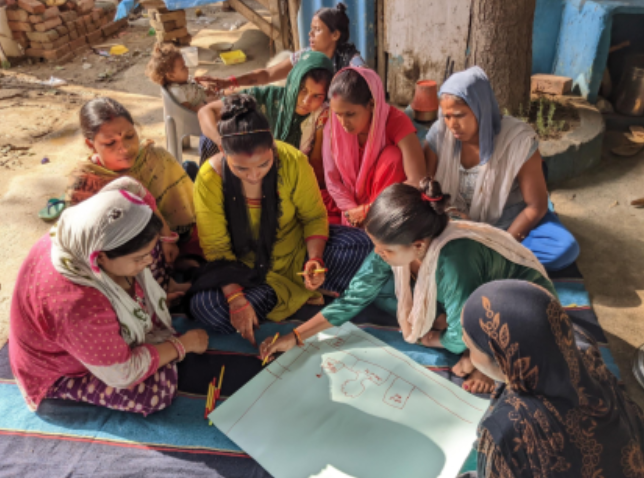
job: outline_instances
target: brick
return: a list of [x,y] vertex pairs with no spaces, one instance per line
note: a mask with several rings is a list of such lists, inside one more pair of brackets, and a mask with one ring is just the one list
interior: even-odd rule
[[82,17],[78,17],[74,22],[76,26],[76,28],[78,28],[83,25],[84,25],[84,22]]
[[167,13],[161,13],[157,14],[155,20],[165,23],[165,22],[177,20],[185,20],[186,16],[185,10],[180,10]]
[[29,46],[29,41],[25,39],[26,40],[20,40],[14,39],[15,43],[19,44],[20,45],[26,50]]
[[28,22],[17,22],[11,21],[9,22],[8,22],[10,30],[15,31],[31,32],[34,29],[32,24]]
[[65,6],[66,10],[71,11],[73,11],[77,9],[77,5],[76,3],[71,1],[67,1],[64,6]]
[[128,19],[126,18],[128,17],[124,18],[115,22],[119,29],[129,26]]
[[95,5],[93,0],[79,0],[77,3],[77,10],[82,14],[86,14],[91,12]]
[[531,93],[543,93],[559,95],[565,94],[571,91],[572,85],[572,78],[547,74],[536,74],[531,76]]
[[67,11],[69,12],[63,12],[60,14],[61,18],[65,23],[69,22],[73,22],[78,18],[78,14],[76,12],[72,11]]
[[67,35],[69,32],[68,28],[62,25],[60,25],[55,28],[59,35],[64,36],[62,35]]
[[34,25],[35,30],[39,32],[43,32],[49,30],[50,30],[60,25],[62,25],[62,21],[60,17],[56,17],[45,21],[45,22],[37,24]]
[[59,48],[68,43],[69,43],[70,39],[68,35],[64,35],[66,36],[61,37],[55,41],[51,42],[45,42],[39,43],[42,45],[42,49],[49,50],[54,50]]
[[12,31],[12,38],[17,41],[28,41],[28,38],[25,32],[19,31]]
[[98,24],[101,28],[109,23],[109,21],[107,17],[103,17],[99,20]]
[[47,59],[54,60],[61,58],[67,54],[71,52],[69,45],[65,45],[55,50],[35,49],[31,48],[26,51],[27,56],[43,58]]
[[44,20],[44,19],[43,15],[29,15],[29,17],[28,18],[30,23],[34,24],[38,23],[42,23]]
[[30,14],[26,11],[21,9],[6,9],[7,18],[10,22],[12,21],[23,22],[27,22]]
[[91,33],[86,34],[87,42],[87,43],[91,44],[95,44],[102,41],[103,37],[101,29],[96,31]]
[[[79,34],[77,30],[70,30],[69,34],[70,40],[76,40],[78,37],[79,39]],[[84,39],[84,36],[83,37]]]
[[82,16],[83,21],[85,25],[88,25],[93,22],[92,21],[91,15],[86,14]]
[[54,18],[60,16],[60,12],[58,7],[54,6],[53,7],[47,8],[42,16],[46,19]]
[[32,14],[40,14],[45,12],[46,6],[42,3],[37,0],[18,0],[18,6],[24,10]]
[[98,22],[103,16],[102,10],[99,9],[98,11],[94,10],[91,13],[92,21],[94,22]]
[[78,23],[76,26],[79,33],[79,35],[83,35],[87,34],[87,30],[85,25],[82,21],[80,25]]
[[87,32],[88,34],[96,31],[99,30],[99,26],[94,23],[91,23],[86,26]]
[[37,49],[44,49],[43,44],[44,43],[36,42],[29,42],[30,48]]
[[54,30],[50,30],[45,32],[27,32],[27,36],[31,41],[44,42],[52,42],[58,39],[60,35]]
[[156,36],[159,41],[164,42],[171,41],[177,38],[180,38],[188,35],[188,32],[186,28],[183,28],[169,32],[157,32]]
[[108,37],[114,34],[118,31],[118,26],[115,22],[111,22],[104,25],[106,26],[101,27],[102,32],[105,37]]
[[69,42],[70,49],[75,50],[87,44],[87,39],[85,36],[81,36]]

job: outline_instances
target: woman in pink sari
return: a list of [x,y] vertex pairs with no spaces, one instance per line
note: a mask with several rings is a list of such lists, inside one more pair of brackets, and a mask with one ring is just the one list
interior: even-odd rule
[[416,186],[427,173],[421,145],[411,120],[402,112],[386,103],[383,85],[377,73],[367,68],[348,67],[343,69],[335,75],[329,90],[331,114],[324,132],[323,155],[326,185],[323,195],[329,216],[329,222],[357,226],[361,225],[372,202],[389,185],[399,182],[407,182]]

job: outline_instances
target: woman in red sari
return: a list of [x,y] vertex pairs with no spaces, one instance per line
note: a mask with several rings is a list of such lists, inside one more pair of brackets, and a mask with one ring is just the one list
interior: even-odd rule
[[386,103],[383,85],[377,73],[370,69],[349,67],[337,72],[329,88],[331,114],[324,132],[323,154],[326,185],[321,185],[330,223],[340,223],[358,226],[362,224],[370,205],[383,189],[394,183],[407,182],[416,186],[426,173],[426,167],[421,145],[411,120],[402,112]]

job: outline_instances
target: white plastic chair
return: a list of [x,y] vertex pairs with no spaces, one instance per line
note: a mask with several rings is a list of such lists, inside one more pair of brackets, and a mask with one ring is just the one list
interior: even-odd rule
[[166,131],[166,147],[179,163],[182,164],[182,149],[190,147],[190,136],[200,136],[202,134],[197,115],[194,111],[187,109],[177,102],[165,87],[161,87],[164,113],[164,120]]

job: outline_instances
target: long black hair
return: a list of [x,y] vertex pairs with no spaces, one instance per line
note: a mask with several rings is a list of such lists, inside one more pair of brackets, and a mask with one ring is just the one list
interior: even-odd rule
[[356,71],[351,69],[347,69],[336,74],[333,79],[329,88],[329,98],[336,96],[340,96],[345,101],[356,105],[360,105],[366,107],[373,98],[371,91],[367,82],[363,76]]
[[134,122],[132,116],[126,108],[116,100],[106,97],[100,97],[89,101],[82,106],[79,116],[82,134],[86,139],[93,140],[100,129],[105,123],[120,117],[124,118],[134,126]]
[[219,129],[225,154],[249,154],[272,148],[274,157],[273,165],[262,181],[262,191],[260,228],[257,240],[253,238],[248,215],[248,210],[241,180],[233,174],[224,156],[222,162],[222,171],[225,213],[234,254],[239,258],[251,252],[255,253],[255,270],[257,284],[263,282],[272,264],[271,258],[278,228],[281,205],[278,193],[278,175],[279,163],[268,121],[257,108],[257,103],[252,96],[244,94],[228,96],[224,101]]
[[439,236],[447,226],[449,219],[446,213],[446,208],[449,203],[450,195],[442,193],[440,184],[436,181],[425,177],[418,188],[402,183],[397,183],[388,187],[379,195],[370,208],[365,221],[365,229],[377,240],[385,244],[408,246],[417,241]]
[[319,9],[314,15],[326,25],[332,33],[340,31],[340,37],[337,42],[333,59],[336,72],[349,65],[353,57],[359,53],[354,44],[349,42],[350,34],[350,20],[346,12],[347,6],[341,2],[334,7],[324,7]]

